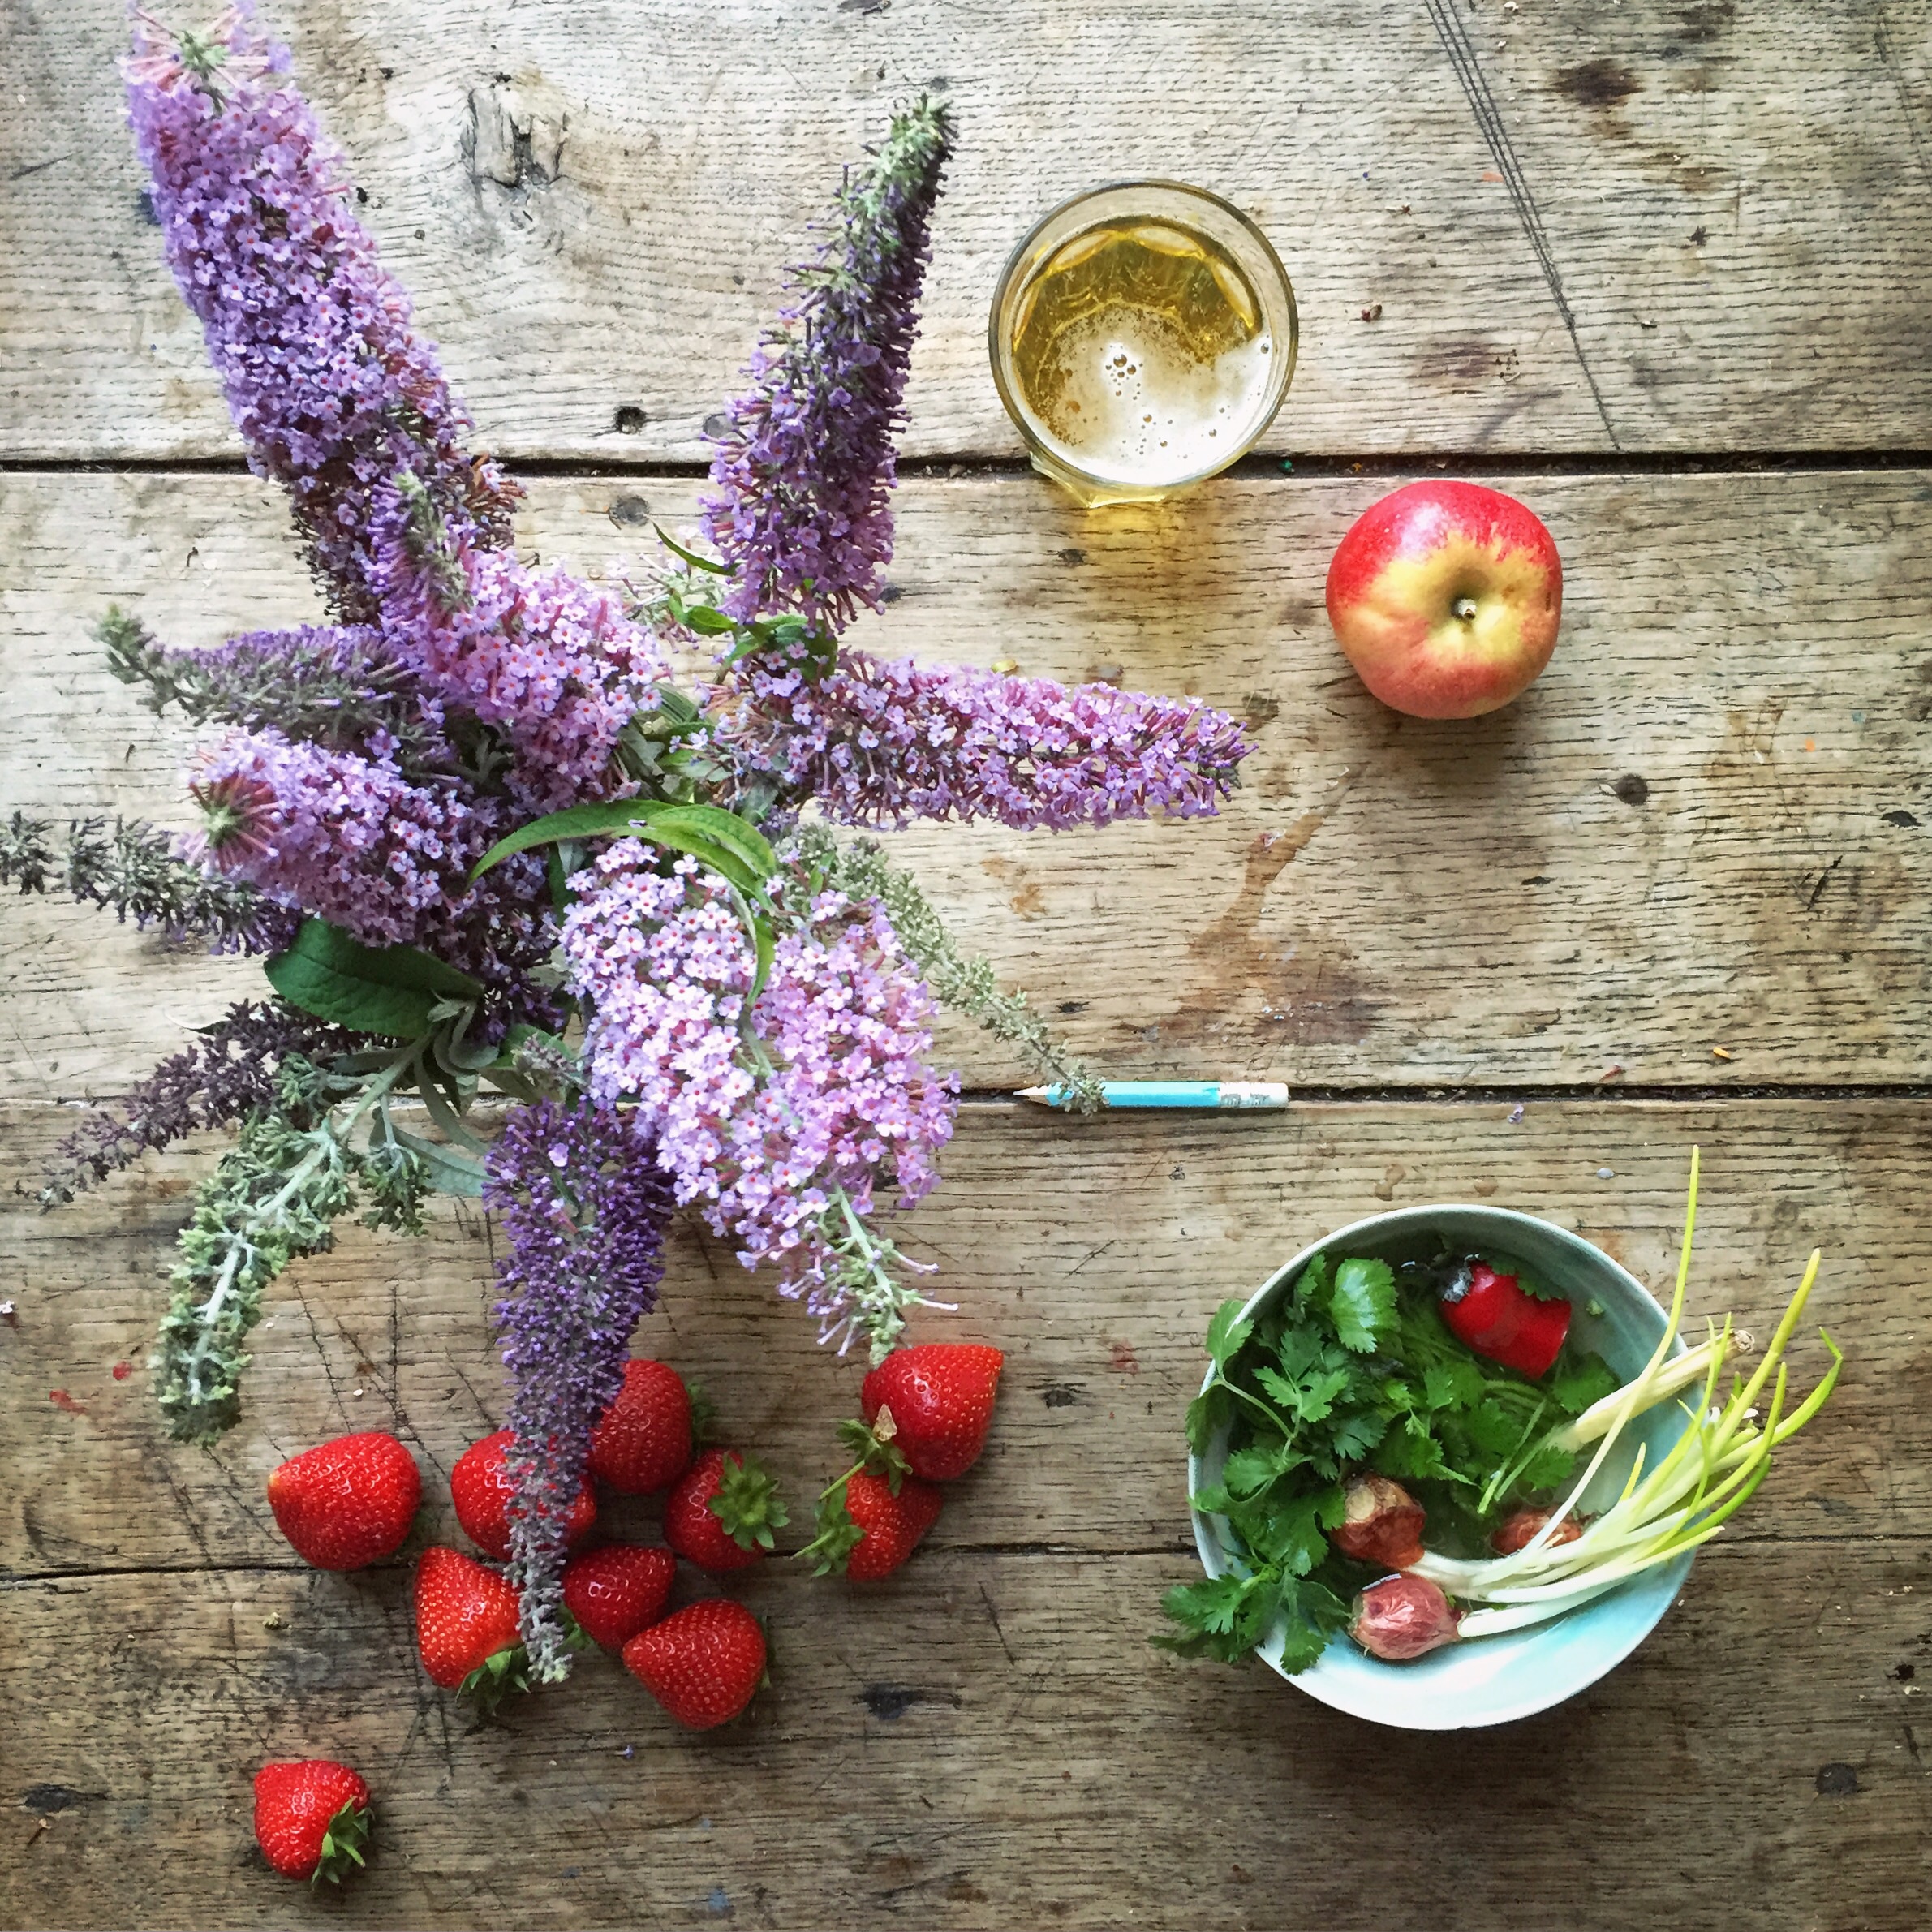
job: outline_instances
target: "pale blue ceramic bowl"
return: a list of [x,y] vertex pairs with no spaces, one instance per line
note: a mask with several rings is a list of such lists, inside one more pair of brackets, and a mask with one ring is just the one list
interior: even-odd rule
[[[1397,1663],[1373,1659],[1338,1634],[1315,1666],[1286,1680],[1323,1702],[1373,1722],[1412,1730],[1447,1730],[1502,1723],[1549,1709],[1599,1680],[1629,1654],[1659,1621],[1689,1573],[1689,1553],[1542,1626],[1448,1646],[1418,1659]],[[1664,1331],[1666,1314],[1641,1283],[1599,1250],[1569,1231],[1533,1216],[1476,1204],[1414,1207],[1358,1221],[1306,1248],[1276,1272],[1247,1302],[1246,1315],[1267,1306],[1318,1251],[1336,1260],[1359,1254],[1396,1261],[1439,1253],[1444,1237],[1452,1247],[1514,1258],[1574,1302],[1572,1335],[1626,1379],[1641,1370]],[[1628,1426],[1584,1502],[1601,1508],[1620,1492],[1640,1440],[1649,1466],[1681,1435],[1685,1419],[1676,1403],[1665,1403]],[[1233,1567],[1225,1519],[1194,1511],[1196,1545],[1210,1577]],[[1218,1481],[1226,1453],[1225,1431],[1189,1463],[1190,1495]],[[1279,1672],[1279,1636],[1259,1652]],[[1604,1310],[1599,1317],[1586,1313],[1593,1299]]]

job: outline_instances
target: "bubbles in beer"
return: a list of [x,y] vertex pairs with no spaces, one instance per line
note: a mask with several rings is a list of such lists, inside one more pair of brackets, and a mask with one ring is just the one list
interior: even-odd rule
[[1014,327],[1013,364],[1024,402],[1043,429],[1084,471],[1128,484],[1160,484],[1211,470],[1228,450],[1240,446],[1267,402],[1272,344],[1254,291],[1233,259],[1207,238],[1169,223],[1142,221],[1104,225],[1070,239],[1038,269],[1022,295]]

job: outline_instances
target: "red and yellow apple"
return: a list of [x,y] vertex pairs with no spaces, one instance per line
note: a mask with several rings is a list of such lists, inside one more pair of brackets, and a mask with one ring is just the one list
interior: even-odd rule
[[1437,480],[1413,483],[1379,500],[1353,525],[1333,556],[1326,583],[1327,609],[1339,645],[1372,694],[1395,710],[1428,719],[1469,718],[1496,709],[1520,695],[1545,668],[1554,650],[1560,614],[1562,573],[1556,548],[1542,522],[1522,503],[1498,491],[1465,481]]

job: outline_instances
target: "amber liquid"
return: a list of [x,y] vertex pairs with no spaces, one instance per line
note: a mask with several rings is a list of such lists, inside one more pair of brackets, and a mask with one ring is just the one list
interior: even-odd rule
[[1022,402],[1077,469],[1124,484],[1156,485],[1211,471],[1242,445],[1266,403],[1274,346],[1254,288],[1232,256],[1207,237],[1168,222],[1127,221],[1103,224],[1069,239],[1034,272],[1021,296],[1013,321],[1011,364]]

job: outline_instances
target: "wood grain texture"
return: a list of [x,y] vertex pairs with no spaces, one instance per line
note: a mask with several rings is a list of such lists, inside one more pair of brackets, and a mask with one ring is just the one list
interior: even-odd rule
[[[1588,1083],[1616,1065],[1626,1081],[1667,1084],[1922,1081],[1932,1063],[1932,814],[1925,759],[1932,690],[1932,473],[1502,478],[1547,519],[1566,561],[1565,626],[1553,666],[1517,705],[1461,726],[1404,721],[1368,699],[1335,648],[1321,600],[1326,562],[1346,526],[1387,484],[1370,479],[1220,482],[1176,505],[1084,516],[1034,478],[927,479],[904,487],[891,605],[851,634],[870,648],[1198,694],[1249,717],[1258,743],[1242,790],[1221,820],[1060,835],[926,828],[893,841],[955,927],[1117,1077],[1214,1071],[1334,1086]],[[179,825],[189,738],[110,679],[85,628],[115,598],[183,644],[315,613],[273,493],[223,476],[15,475],[0,482],[0,809],[135,811]],[[257,979],[251,965],[174,954],[76,908],[12,900],[0,912],[0,988],[15,1051],[0,1059],[0,1092],[41,1099],[115,1090]],[[685,519],[696,486],[660,479],[536,482],[523,528],[527,550],[613,580],[643,567],[653,518]],[[940,1051],[975,1085],[1014,1083],[1020,1072],[970,1029],[949,1029]]]
[[[516,456],[690,458],[777,299],[777,269],[897,97],[944,75],[957,101],[962,141],[936,232],[927,331],[914,371],[910,452],[1005,457],[1019,452],[986,372],[983,316],[1002,261],[1039,213],[1095,181],[1151,174],[1198,181],[1253,212],[1297,282],[1304,330],[1300,373],[1267,447],[1306,451],[1914,447],[1932,441],[1932,343],[1921,293],[1932,274],[1932,235],[1921,217],[1932,178],[1932,13],[1925,0],[1889,0],[1883,9],[1801,0],[1537,4],[1451,0],[1405,8],[1227,0],[919,0],[780,8],[767,0],[430,0],[410,8],[332,0],[268,10],[368,198],[362,206],[493,445]],[[121,120],[114,66],[125,31],[119,0],[7,1],[9,110],[0,134],[0,454],[45,458],[203,457],[235,447],[196,330],[167,279]]]
[[[1183,1567],[1179,1556],[933,1551],[867,1596],[769,1573],[742,1591],[776,1633],[776,1680],[738,1727],[695,1739],[678,1734],[612,1659],[587,1659],[572,1684],[480,1729],[415,1672],[403,1570],[343,1577],[245,1570],[44,1581],[14,1590],[0,1671],[11,1811],[0,1848],[0,1898],[13,1925],[597,1926],[884,1925],[1379,1928],[1396,1886],[1404,1921],[1455,1931],[1551,1926],[1614,1932],[1637,1925],[1914,1932],[1923,1922],[1926,1723],[1915,1676],[1932,1667],[1925,1540],[1742,1546],[1706,1555],[1663,1625],[1621,1669],[1560,1710],[1498,1731],[1430,1737],[1379,1732],[1329,1711],[1259,1672],[1172,1663],[1147,1646],[1147,1607]],[[265,1759],[323,1751],[352,1759],[370,1779],[379,1813],[370,1870],[324,1904],[264,1870],[249,1836],[248,1773]],[[53,1658],[88,1658],[85,1695]]]
[[[157,1162],[62,1216],[34,1217],[18,1185],[62,1118],[55,1109],[7,1108],[4,1284],[20,1318],[0,1359],[0,1465],[26,1474],[4,1529],[10,1642],[0,1654],[0,1779],[16,1822],[0,1845],[0,1908],[9,1925],[281,1924],[315,1907],[263,1871],[248,1838],[247,1775],[269,1758],[325,1752],[361,1766],[381,1807],[374,1865],[329,1916],[366,1925],[880,1924],[912,1913],[934,1925],[1385,1925],[1390,1857],[1412,1922],[1457,1929],[1701,1923],[1904,1932],[1917,1925],[1928,1803],[1918,1676],[1930,1668],[1926,1418],[1896,1393],[1923,1380],[1926,1237],[1913,1207],[1928,1121],[1921,1103],[1736,1102],[1538,1106],[1333,1105],[1249,1121],[1117,1119],[1091,1132],[1008,1108],[970,1108],[943,1188],[912,1225],[965,1306],[948,1327],[998,1335],[1010,1362],[989,1451],[906,1573],[875,1591],[809,1581],[777,1564],[734,1589],[773,1624],[777,1676],[741,1726],[699,1740],[677,1734],[609,1658],[586,1659],[570,1685],[481,1728],[422,1679],[413,1659],[407,1563],[346,1578],[307,1572],[277,1539],[260,1497],[266,1469],[312,1436],[391,1422],[421,1456],[429,1500],[414,1544],[453,1534],[439,1475],[498,1412],[483,1316],[488,1243],[481,1223],[452,1209],[422,1245],[356,1237],[271,1290],[244,1425],[211,1456],[166,1444],[137,1370],[116,1383],[113,1362],[141,1357],[191,1160]],[[1634,1659],[1564,1710],[1496,1733],[1409,1738],[1337,1717],[1259,1674],[1172,1663],[1147,1648],[1160,1591],[1189,1574],[1177,1430],[1207,1311],[1310,1235],[1388,1203],[1474,1197],[1525,1206],[1580,1228],[1653,1282],[1669,1268],[1689,1142],[1707,1159],[1695,1306],[1763,1323],[1811,1242],[1829,1254],[1817,1308],[1852,1353],[1842,1392],[1728,1536],[1702,1556],[1680,1603]],[[687,1239],[639,1340],[699,1375],[798,1500],[824,1476],[832,1417],[850,1405],[856,1372],[813,1355],[798,1314]],[[606,1515],[609,1525],[648,1534],[647,1504]]]
[[[1089,1128],[1009,1106],[970,1107],[946,1159],[946,1184],[904,1223],[911,1251],[938,1264],[930,1290],[960,1312],[920,1317],[921,1332],[995,1338],[1009,1353],[997,1431],[979,1470],[949,1495],[932,1542],[962,1549],[1043,1545],[1094,1555],[1182,1547],[1187,1535],[1179,1418],[1203,1370],[1201,1339],[1216,1306],[1252,1288],[1305,1242],[1390,1205],[1485,1199],[1556,1218],[1668,1292],[1691,1145],[1702,1143],[1706,1172],[1691,1319],[1731,1311],[1760,1334],[1783,1308],[1812,1246],[1827,1255],[1814,1313],[1852,1357],[1827,1421],[1792,1447],[1739,1528],[1750,1538],[1917,1534],[1932,1528],[1932,1414],[1897,1396],[1932,1371],[1923,1303],[1932,1240],[1917,1210],[1932,1102],[1532,1104],[1518,1122],[1504,1108],[1403,1104],[1309,1105],[1245,1121],[1120,1117]],[[211,1453],[170,1445],[153,1410],[144,1370],[175,1233],[206,1154],[157,1161],[66,1210],[41,1216],[28,1198],[42,1155],[71,1114],[16,1106],[4,1111],[10,1211],[0,1224],[0,1281],[19,1309],[0,1366],[0,1466],[33,1472],[0,1520],[0,1564],[19,1576],[128,1568],[256,1567],[291,1560],[264,1502],[265,1478],[282,1457],[348,1429],[396,1426],[420,1450],[427,1482],[423,1537],[454,1535],[441,1478],[463,1449],[501,1419],[501,1381],[487,1332],[492,1251],[488,1226],[468,1204],[445,1203],[428,1240],[411,1243],[347,1228],[334,1254],[295,1266],[269,1293],[253,1346],[246,1422]],[[709,1389],[733,1437],[767,1459],[794,1503],[793,1547],[809,1538],[804,1502],[837,1474],[834,1421],[855,1411],[859,1368],[815,1349],[808,1319],[682,1224],[661,1305],[634,1345],[674,1363]],[[1824,1356],[1807,1343],[1792,1372],[1807,1387]],[[614,1522],[650,1523],[652,1510],[621,1506]]]

